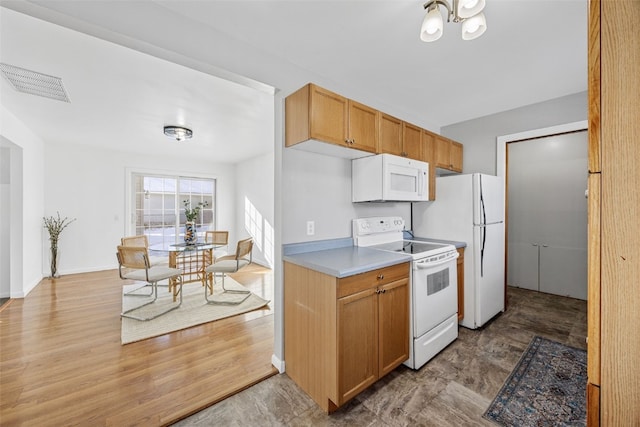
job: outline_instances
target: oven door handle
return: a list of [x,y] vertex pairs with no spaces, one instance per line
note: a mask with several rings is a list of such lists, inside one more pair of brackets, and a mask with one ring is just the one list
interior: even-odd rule
[[456,251],[455,256],[453,253],[452,255],[445,258],[445,259],[434,262],[424,262],[418,261],[414,262],[414,266],[419,269],[427,269],[435,267],[457,259],[459,255]]

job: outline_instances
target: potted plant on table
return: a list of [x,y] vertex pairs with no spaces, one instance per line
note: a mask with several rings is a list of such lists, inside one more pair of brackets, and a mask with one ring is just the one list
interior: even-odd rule
[[76,220],[76,218],[70,219],[67,217],[61,218],[58,211],[56,216],[43,217],[44,225],[49,234],[50,246],[50,251],[51,255],[50,260],[50,278],[56,278],[60,276],[57,270],[58,248],[58,242],[61,232],[71,223]]
[[188,199],[183,201],[186,220],[185,227],[184,239],[185,243],[190,244],[194,244],[197,240],[197,236],[196,221],[201,209],[208,206],[208,202],[199,202],[197,206],[190,209],[191,203]]

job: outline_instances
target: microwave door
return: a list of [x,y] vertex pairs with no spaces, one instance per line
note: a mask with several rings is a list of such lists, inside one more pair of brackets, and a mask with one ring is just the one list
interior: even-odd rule
[[385,174],[384,191],[386,200],[419,200],[422,192],[421,173],[420,169],[410,167],[406,167],[398,165],[388,164],[387,170]]

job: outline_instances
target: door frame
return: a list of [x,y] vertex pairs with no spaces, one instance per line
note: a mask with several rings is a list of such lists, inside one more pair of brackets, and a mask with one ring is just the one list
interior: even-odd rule
[[504,295],[504,306],[506,311],[507,305],[507,277],[508,255],[508,226],[507,205],[508,201],[507,184],[507,144],[511,142],[547,137],[555,135],[588,130],[588,120],[573,122],[549,127],[536,129],[496,137],[496,175],[503,178],[504,210],[503,215],[505,226],[505,230],[504,237],[505,241],[504,286],[505,290]]

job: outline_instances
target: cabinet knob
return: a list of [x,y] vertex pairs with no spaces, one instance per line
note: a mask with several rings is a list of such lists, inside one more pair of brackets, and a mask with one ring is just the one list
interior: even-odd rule
[[384,279],[384,275],[383,274],[379,274],[377,277],[378,280],[380,280]]

